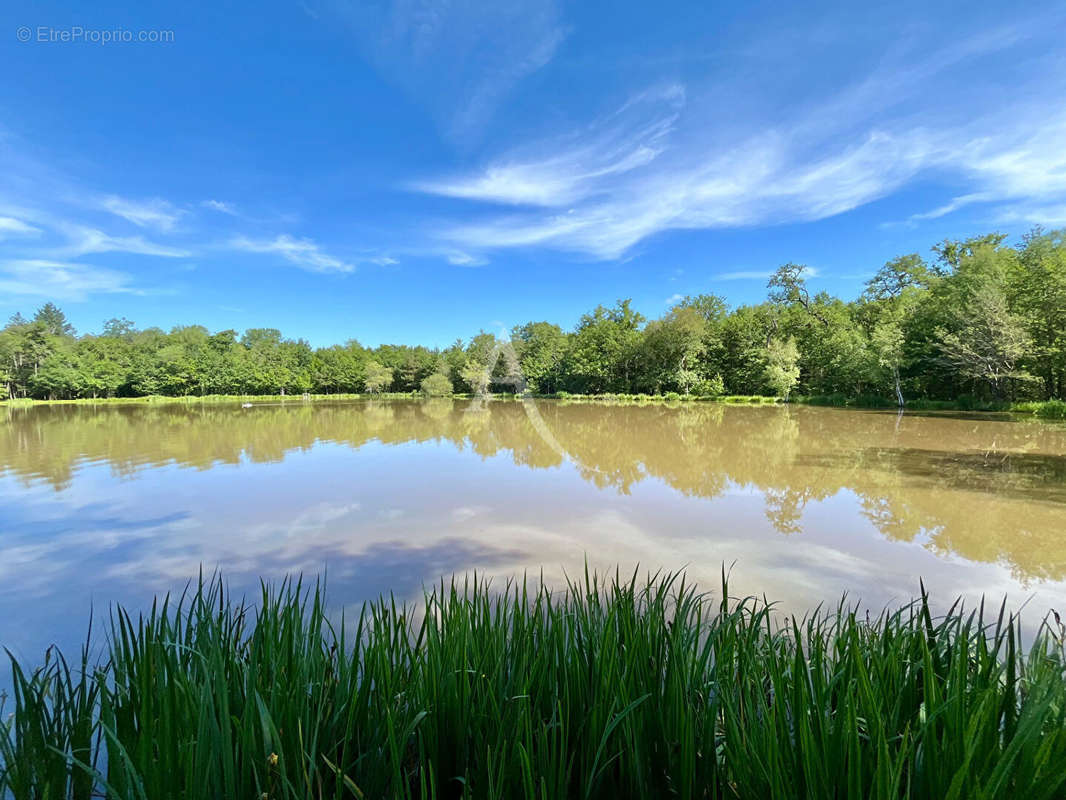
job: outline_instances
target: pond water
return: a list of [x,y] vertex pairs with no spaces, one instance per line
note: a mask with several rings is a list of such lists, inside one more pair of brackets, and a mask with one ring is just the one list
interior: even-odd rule
[[0,410],[0,644],[34,664],[53,641],[73,652],[84,633],[91,603],[100,612],[115,600],[140,608],[155,594],[180,588],[201,569],[221,568],[235,590],[254,592],[259,578],[326,571],[330,598],[339,607],[392,591],[401,600],[414,599],[439,576],[476,571],[497,581],[530,570],[553,582],[592,568],[685,569],[706,588],[716,590],[723,564],[732,566],[731,592],[764,594],[790,610],[805,610],[844,593],[873,607],[914,597],[922,578],[938,600],[988,595],[1016,606],[1028,601],[1027,619],[1036,622],[1052,607],[1066,612],[1066,427],[988,417],[922,416],[834,409],[699,404],[641,406],[548,401],[404,400],[235,405],[157,404],[40,407]]

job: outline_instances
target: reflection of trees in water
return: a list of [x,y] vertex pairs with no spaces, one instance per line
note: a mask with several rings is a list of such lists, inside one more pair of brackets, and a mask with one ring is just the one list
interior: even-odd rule
[[767,517],[780,533],[800,533],[804,507],[847,489],[856,495],[867,518],[887,537],[907,542],[922,534],[929,549],[981,561],[1007,561],[1018,579],[1066,578],[1066,544],[1060,539],[1066,512],[1066,429],[1038,424],[894,415],[809,408],[741,407],[699,403],[676,406],[537,402],[540,420],[534,421],[520,402],[435,400],[423,402],[383,401],[273,405],[247,409],[215,405],[103,406],[93,410],[63,405],[9,410],[0,427],[0,468],[27,481],[45,480],[58,490],[67,487],[78,463],[101,460],[122,476],[165,463],[206,469],[218,463],[273,462],[322,440],[358,448],[373,440],[388,444],[445,440],[485,458],[508,454],[515,464],[535,468],[559,467],[568,457],[585,480],[624,493],[648,478],[659,480],[686,496],[712,498],[734,485],[755,487],[765,496]]

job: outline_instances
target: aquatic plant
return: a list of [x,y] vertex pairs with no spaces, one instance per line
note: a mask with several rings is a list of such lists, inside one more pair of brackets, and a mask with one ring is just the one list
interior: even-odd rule
[[414,608],[387,598],[365,605],[354,620],[329,617],[322,588],[297,581],[264,586],[255,606],[230,596],[220,579],[201,580],[179,598],[160,600],[141,616],[117,607],[110,616],[104,662],[93,667],[88,644],[74,668],[54,651],[36,671],[14,662],[14,710],[0,739],[0,793],[23,798],[87,798],[97,793],[116,798],[563,798],[676,797],[689,798],[1056,798],[1066,793],[1066,691],[1061,626],[1044,625],[1026,650],[1017,619],[1004,611],[952,609],[935,617],[927,597],[870,618],[845,604],[796,619],[755,598],[731,599],[725,577],[717,597],[698,592],[679,574],[605,579],[587,574],[558,591],[522,580],[496,588],[476,577],[439,584]]

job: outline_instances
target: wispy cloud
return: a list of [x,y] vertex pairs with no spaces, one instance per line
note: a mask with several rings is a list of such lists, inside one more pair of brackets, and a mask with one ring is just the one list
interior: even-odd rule
[[233,216],[237,216],[238,212],[234,205],[230,203],[214,199],[208,199],[201,201],[200,205],[205,208],[221,213]]
[[77,225],[62,224],[58,226],[66,235],[69,243],[58,248],[55,253],[65,257],[75,257],[95,253],[118,252],[151,256],[174,258],[186,257],[192,254],[189,250],[162,244],[148,240],[141,236],[113,236],[98,229]]
[[[708,131],[708,98],[693,90],[650,91],[588,125],[500,156],[471,174],[416,183],[418,191],[515,208],[507,213],[483,209],[465,213],[462,221],[440,227],[438,237],[467,252],[542,246],[616,260],[647,238],[668,230],[732,228],[821,220],[869,204],[928,174],[950,174],[971,188],[949,203],[913,219],[932,219],[993,198],[1006,206],[997,212],[1053,217],[1066,196],[1066,117],[1048,113],[1047,99],[995,106],[966,118],[930,104],[931,93],[917,91],[946,71],[964,71],[970,59],[1025,46],[1033,30],[1022,28],[965,38],[922,59],[911,52],[895,53],[871,73],[818,103],[793,104],[774,125],[741,120]],[[1066,86],[1066,75],[1060,66],[1044,75],[1048,85]]]
[[645,93],[627,103],[612,116],[609,124],[597,126],[568,135],[549,149],[555,152],[545,157],[537,158],[515,153],[487,166],[481,173],[448,180],[433,180],[413,183],[411,189],[432,194],[495,203],[552,207],[578,202],[597,192],[605,180],[628,173],[653,162],[662,152],[678,113],[654,116],[664,102],[678,111],[684,103],[684,89],[676,83],[653,91]]
[[468,267],[482,266],[488,263],[488,260],[482,256],[455,250],[457,251],[448,251],[443,255],[450,265]]
[[518,83],[550,62],[567,34],[555,0],[513,0],[488,4],[474,0],[389,0],[373,4],[349,0],[326,0],[326,5],[347,22],[365,56],[390,81],[402,87],[417,103],[425,107],[452,141],[463,145],[480,136],[480,131]]
[[114,195],[105,196],[99,203],[103,209],[140,227],[149,227],[164,231],[172,230],[184,212],[176,208],[166,201],[157,198],[145,201],[133,201]]
[[[761,281],[767,281],[773,274],[774,270],[734,270],[710,275],[709,279],[713,281],[744,281],[748,280]],[[814,267],[806,266],[803,271],[804,278],[814,278],[819,277],[819,270]]]
[[233,249],[254,253],[277,254],[287,261],[301,268],[316,272],[351,272],[356,268],[353,263],[339,259],[322,251],[317,243],[308,238],[298,239],[284,234],[268,240],[255,240],[244,237],[238,237],[231,240],[229,244]]
[[125,273],[110,269],[78,263],[64,262],[35,259],[0,261],[0,292],[18,296],[35,296],[75,302],[85,301],[90,294],[101,293],[142,293],[131,285],[131,277]]
[[0,216],[0,240],[11,237],[34,236],[41,233],[41,229],[13,217]]
[[[547,209],[544,213],[525,212],[452,226],[440,232],[444,238],[466,248],[489,249],[538,245],[581,252],[605,259],[619,258],[636,243],[662,230],[690,228],[726,228],[775,222],[816,220],[854,208],[892,191],[917,172],[935,146],[923,132],[895,134],[875,129],[859,140],[823,155],[805,158],[788,136],[774,130],[741,141],[722,152],[695,150],[686,142],[662,154],[678,113],[671,107],[661,108],[659,121],[632,131],[615,128],[603,136],[619,141],[614,160],[589,159],[589,152],[603,153],[602,149],[582,146],[532,164],[491,166],[482,175],[445,185],[433,184],[421,187],[437,193],[496,202],[535,202]],[[651,130],[656,148],[644,143]]]
[[969,205],[980,202],[995,199],[993,194],[985,192],[976,192],[956,197],[947,203],[929,211],[911,215],[908,220],[912,222],[936,219],[947,215]]

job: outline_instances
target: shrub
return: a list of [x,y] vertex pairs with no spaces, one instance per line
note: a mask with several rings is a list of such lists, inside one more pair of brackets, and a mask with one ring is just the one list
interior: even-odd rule
[[701,396],[717,397],[725,394],[725,387],[723,377],[719,374],[715,374],[713,377],[700,380],[693,386],[692,393]]
[[431,397],[442,397],[451,395],[453,391],[451,380],[445,375],[441,373],[434,373],[423,380],[420,385],[422,393],[426,396]]
[[1066,402],[1059,400],[1050,400],[1040,405],[1036,412],[1037,416],[1045,419],[1066,420]]

